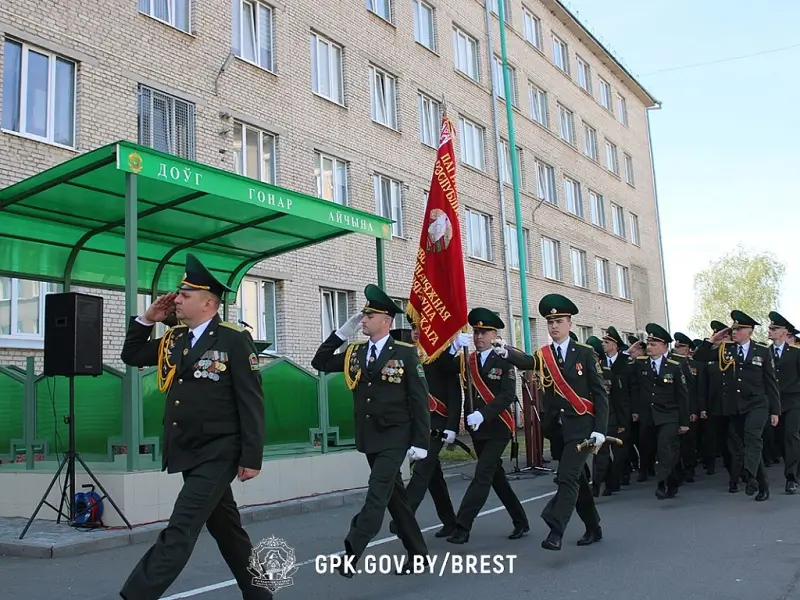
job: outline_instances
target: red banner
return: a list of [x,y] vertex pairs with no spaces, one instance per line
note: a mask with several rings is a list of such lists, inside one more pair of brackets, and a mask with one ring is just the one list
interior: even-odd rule
[[440,141],[425,212],[407,311],[419,329],[419,345],[424,354],[423,362],[430,362],[439,356],[459,333],[467,329],[467,300],[459,216],[459,205],[455,177],[456,161],[452,136],[452,124],[444,113],[440,133]]

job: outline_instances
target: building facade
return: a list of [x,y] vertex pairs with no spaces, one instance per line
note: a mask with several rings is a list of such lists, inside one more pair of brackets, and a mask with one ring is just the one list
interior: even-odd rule
[[[457,179],[469,303],[497,310],[520,337],[519,249],[516,236],[500,53],[497,0],[487,21],[485,4],[476,0],[273,0],[7,0],[0,5],[0,69],[2,85],[0,144],[0,188],[96,147],[123,139],[394,219],[393,238],[386,246],[387,291],[401,303],[408,297],[444,104],[456,130]],[[557,0],[503,0],[505,9],[516,143],[520,159],[522,219],[533,344],[545,343],[548,332],[535,307],[543,294],[557,291],[574,299],[580,309],[575,332],[584,339],[612,324],[622,332],[639,333],[649,320],[665,321],[665,295],[647,116],[656,102]],[[363,305],[362,288],[377,277],[373,241],[350,236],[261,263],[243,282],[231,320],[242,319],[254,328],[254,338],[275,341],[271,350],[307,366],[319,342]],[[43,294],[58,290],[57,284],[16,279],[0,267],[0,364],[22,364],[25,356],[42,355]],[[126,321],[122,293],[88,289],[106,297],[106,362],[117,366]],[[510,266],[510,305],[505,266]],[[142,311],[151,299],[140,296]],[[493,102],[493,80],[500,98]]]

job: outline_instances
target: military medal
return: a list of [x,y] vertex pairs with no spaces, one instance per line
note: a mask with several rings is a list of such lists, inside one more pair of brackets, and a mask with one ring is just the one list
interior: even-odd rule
[[582,374],[582,367],[581,363],[577,363],[576,366],[578,375],[581,376]]

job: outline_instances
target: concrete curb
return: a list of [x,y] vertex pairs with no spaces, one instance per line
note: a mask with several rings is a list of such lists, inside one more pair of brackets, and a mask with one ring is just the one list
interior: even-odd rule
[[[70,539],[61,542],[54,540],[58,535],[49,535],[46,539],[0,540],[0,556],[27,558],[64,558],[70,556],[87,554],[129,545],[154,543],[161,531],[166,525],[166,520],[160,522],[137,526],[132,531],[125,528],[86,531],[86,540],[74,540],[75,530],[66,525],[70,534]],[[362,503],[365,497],[367,488],[363,487],[328,493],[310,497],[293,499],[273,504],[240,507],[243,526],[256,522],[276,519],[353,504],[357,505]],[[472,462],[472,461],[449,465],[442,468],[446,473],[452,471]],[[447,473],[445,478],[457,477],[458,473]]]

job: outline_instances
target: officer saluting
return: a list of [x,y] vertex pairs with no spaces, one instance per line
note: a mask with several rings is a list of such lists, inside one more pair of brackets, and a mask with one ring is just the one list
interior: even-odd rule
[[[426,378],[415,347],[411,344],[394,340],[389,334],[394,318],[401,310],[379,287],[371,284],[365,288],[366,305],[320,345],[311,365],[321,372],[344,372],[346,382],[354,397],[355,439],[357,450],[365,454],[371,470],[367,495],[361,511],[352,519],[350,530],[344,541],[345,555],[353,563],[344,565],[338,572],[345,577],[352,577],[354,568],[369,543],[380,531],[387,506],[411,562],[414,555],[428,555],[427,547],[408,500],[400,471],[407,454],[410,460],[425,459],[430,441],[430,416]],[[336,354],[336,350],[354,334],[359,324],[369,341],[350,344],[345,352]]]
[[[232,290],[218,281],[192,254],[187,254],[185,273],[177,294],[171,293],[157,298],[142,317],[131,318],[121,355],[124,364],[138,367],[159,366],[159,388],[166,393],[163,459],[162,468],[171,473],[182,473],[184,482],[175,504],[169,523],[129,576],[119,595],[128,600],[156,600],[173,583],[189,559],[203,525],[215,539],[226,562],[230,566],[245,599],[270,599],[273,595],[267,590],[253,585],[247,569],[252,549],[251,541],[243,528],[230,485],[234,478],[245,481],[258,475],[261,469],[264,441],[264,406],[259,365],[253,341],[247,331],[220,319],[218,312],[222,296]],[[173,310],[182,323],[175,326],[159,339],[149,340],[154,323],[164,321]]]
[[585,535],[578,541],[578,545],[589,545],[603,538],[585,466],[590,451],[587,447],[579,451],[576,446],[586,438],[594,438],[596,446],[604,444],[609,412],[608,399],[598,361],[592,347],[573,342],[569,336],[573,315],[578,314],[578,309],[570,300],[558,294],[549,294],[539,302],[539,312],[547,321],[549,334],[554,344],[544,346],[531,356],[501,343],[495,347],[495,351],[521,370],[533,370],[544,387],[542,425],[543,434],[549,438],[563,437],[564,446],[559,461],[557,479],[558,491],[542,511],[541,517],[550,528],[549,536],[541,543],[544,549],[557,551],[561,549],[562,537],[575,508],[586,527]]

